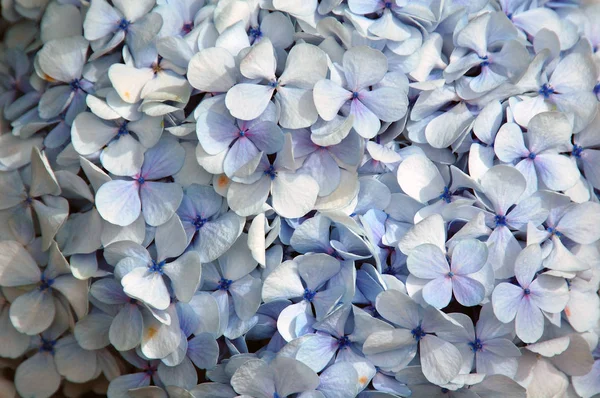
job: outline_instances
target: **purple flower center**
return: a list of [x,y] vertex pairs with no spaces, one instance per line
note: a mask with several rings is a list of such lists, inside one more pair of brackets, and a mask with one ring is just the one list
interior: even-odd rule
[[46,340],[46,339],[42,337],[41,340],[41,344],[39,350],[41,352],[48,352],[52,354],[53,356],[54,352],[54,347],[56,343],[56,340]]
[[124,18],[122,18],[119,22],[118,28],[123,31],[127,32],[131,22]]
[[391,1],[387,1],[384,3],[384,7],[388,9],[391,9],[392,7],[392,3]]
[[194,225],[196,230],[198,230],[202,228],[207,221],[207,219],[205,218],[203,218],[199,215],[194,219],[193,224]]
[[344,336],[338,339],[338,345],[339,349],[342,349],[348,347],[351,343],[351,342],[347,336]]
[[73,79],[69,84],[70,87],[72,91],[76,91],[80,89],[81,88],[80,81],[79,79]]
[[279,84],[278,81],[275,80],[270,82],[269,81],[268,86],[273,88],[277,88]]
[[183,25],[182,30],[183,33],[186,34],[192,31],[193,27],[194,27],[193,22],[188,22]]
[[555,93],[554,89],[550,86],[548,84],[544,84],[539,90],[538,93],[542,95],[546,98],[547,98],[551,97],[549,96]]
[[576,144],[575,145],[574,143],[573,148],[571,155],[575,157],[580,158],[583,151],[583,147]]
[[314,298],[316,294],[316,292],[307,288],[304,291],[303,298],[311,303]]
[[138,176],[137,182],[141,185],[145,183],[145,178],[141,176],[139,178]]
[[529,288],[525,288],[523,292],[525,296],[526,295],[530,295],[531,293],[530,289]]
[[33,201],[33,198],[28,195],[25,200],[25,202],[27,205],[31,205]]
[[479,57],[482,61],[480,64],[480,66],[485,67],[483,66],[488,66],[490,64],[488,56],[486,55],[487,56]]
[[152,263],[153,264],[149,266],[149,270],[152,272],[157,273],[162,275],[163,273],[163,268],[165,265],[165,261],[157,262],[153,260]]
[[228,291],[230,288],[233,281],[228,279],[223,278],[222,277],[218,283],[218,289]]
[[426,334],[422,329],[420,325],[415,328],[411,330],[411,334],[412,334],[414,339],[418,342],[424,337],[426,336]]
[[359,97],[359,93],[356,91],[355,90],[352,94],[352,99],[357,99]]
[[599,95],[600,93],[600,83],[598,83],[594,86],[593,91],[596,95]]
[[556,236],[560,238],[561,236],[562,238],[563,234],[554,228],[552,227],[547,227],[546,230],[548,232],[551,234]]
[[532,152],[530,152],[528,156],[528,157],[530,160],[534,160],[536,158],[536,154]]
[[473,342],[469,342],[468,344],[473,352],[482,351],[483,347],[483,345],[480,339],[476,338]]
[[450,278],[452,278],[455,274],[451,271],[447,273],[447,276]]

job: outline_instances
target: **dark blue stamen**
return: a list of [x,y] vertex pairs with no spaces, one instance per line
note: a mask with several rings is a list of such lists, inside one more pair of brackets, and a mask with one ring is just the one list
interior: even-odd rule
[[547,232],[560,238],[561,236],[562,238],[563,234],[555,229],[556,228],[549,227],[545,229],[547,230]]
[[574,143],[573,148],[571,155],[575,157],[580,158],[583,151],[583,147],[580,146]]
[[508,19],[512,21],[513,15],[512,13],[508,13],[507,16]]
[[414,339],[418,342],[424,337],[426,336],[426,334],[422,329],[420,325],[415,328],[411,330],[411,334],[412,334]]
[[248,33],[255,40],[261,37],[262,37],[262,32],[259,27],[256,28],[250,28]]
[[277,88],[279,84],[278,81],[272,81],[268,83],[268,87],[269,86],[273,88]]
[[205,218],[203,218],[199,215],[194,219],[193,224],[194,225],[196,230],[198,230],[202,228],[207,221],[207,219]]
[[264,175],[265,175],[269,176],[271,180],[274,180],[277,174],[277,173],[275,170],[273,165],[271,165],[268,169],[264,171]]
[[81,88],[80,84],[80,80],[78,79],[73,79],[69,84],[72,91],[76,91],[80,89]]
[[244,137],[246,134],[247,130],[240,130],[239,132],[239,136],[242,137]]
[[165,261],[162,261],[158,263],[157,262],[153,260],[151,266],[149,266],[149,270],[152,272],[158,273],[162,275],[163,273],[163,268],[165,265]]
[[141,185],[145,183],[145,178],[141,176],[137,179],[137,182]]
[[126,121],[119,126],[119,129],[116,138],[118,139],[123,136],[129,134],[129,130],[127,128],[128,122]]
[[392,3],[391,1],[387,1],[384,3],[384,7],[388,9],[391,9],[392,7]]
[[218,289],[227,291],[230,288],[233,281],[228,279],[223,278],[222,277],[218,283]]
[[447,276],[450,278],[452,278],[455,274],[451,271],[447,273]]
[[554,89],[550,86],[548,84],[544,84],[539,90],[538,93],[542,95],[546,98],[547,98],[551,97],[549,96],[555,93]]
[[342,349],[349,346],[351,343],[351,342],[347,336],[344,336],[338,339],[338,345],[339,349]]
[[41,344],[39,350],[41,352],[48,352],[52,354],[54,354],[54,347],[56,343],[56,340],[47,340],[42,337],[41,340]]
[[596,95],[599,95],[600,93],[600,83],[598,83],[594,86],[593,91]]
[[483,345],[481,341],[477,338],[472,342],[469,342],[468,344],[473,352],[482,351],[483,347]]
[[274,392],[273,397],[274,398],[281,398],[279,394],[276,392]]
[[131,23],[131,22],[124,18],[122,18],[119,22],[118,28],[123,31],[127,32],[128,29]]
[[532,294],[531,293],[531,292],[529,288],[525,288],[523,292],[525,296],[526,295]]
[[311,303],[314,298],[316,294],[317,293],[313,290],[306,288],[303,295],[303,298]]
[[534,160],[536,158],[536,154],[532,152],[531,151],[527,157],[531,160]]
[[50,289],[54,282],[54,279],[48,278],[47,279],[43,273],[41,279],[41,283],[39,286],[39,290],[44,291]]
[[449,389],[445,388],[441,388],[441,392],[444,394],[447,394],[449,391]]
[[359,97],[359,93],[355,91],[352,93],[352,98],[355,99],[357,99]]
[[484,56],[482,57],[478,57],[483,61],[480,64],[480,66],[488,66],[490,64],[488,56]]
[[448,187],[445,187],[443,192],[439,197],[439,198],[447,203],[451,203],[451,194]]
[[503,215],[496,215],[494,219],[496,226],[496,227],[501,226],[505,226],[506,224],[506,217]]
[[29,196],[27,196],[25,200],[25,203],[29,205],[31,205],[33,201],[33,198]]

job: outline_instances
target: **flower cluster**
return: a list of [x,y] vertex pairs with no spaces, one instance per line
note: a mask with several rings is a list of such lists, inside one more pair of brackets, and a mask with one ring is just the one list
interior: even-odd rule
[[590,397],[600,392],[600,3],[575,0],[2,0],[3,38],[0,43],[0,331],[0,396],[34,398],[77,397],[90,392],[111,397],[198,398],[506,397],[513,398]]

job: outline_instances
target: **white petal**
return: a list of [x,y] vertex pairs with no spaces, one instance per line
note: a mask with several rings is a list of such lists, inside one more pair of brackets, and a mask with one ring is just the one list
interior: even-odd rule
[[313,209],[318,195],[319,189],[318,183],[310,176],[301,174],[284,172],[279,172],[274,181],[272,189],[273,203],[273,207],[278,214],[284,217],[293,218],[303,216]]
[[193,56],[189,63],[187,75],[190,83],[193,87],[202,91],[211,92],[227,92],[236,82],[236,67],[234,58],[227,50],[217,47],[213,47],[201,51]]
[[3,286],[20,286],[27,285],[39,282],[41,277],[41,273],[34,258],[25,249],[22,245],[15,241],[4,241],[0,243],[0,284]]
[[432,335],[428,335],[420,341],[420,356],[423,373],[427,379],[431,382],[439,385],[448,383],[459,373],[462,362],[462,356],[455,346]]
[[154,76],[152,69],[148,68],[138,69],[131,66],[120,64],[113,64],[107,72],[113,86],[123,101],[133,104],[140,101],[142,89]]
[[41,352],[26,360],[17,368],[15,375],[15,385],[20,395],[25,397],[46,398],[50,397],[60,388],[61,379],[56,369],[53,356],[49,353]]
[[115,180],[102,185],[96,195],[96,204],[98,211],[103,218],[113,224],[124,226],[130,225],[137,219],[141,211],[141,204],[136,181]]
[[404,192],[413,198],[423,203],[425,203],[441,195],[444,191],[445,183],[439,171],[433,162],[424,156],[418,155],[413,155],[405,159],[398,168],[397,175],[398,183]]
[[239,119],[246,120],[251,120],[260,116],[266,109],[270,101],[274,88],[267,85],[263,85],[246,83],[242,83],[234,86],[228,91],[225,100],[227,107],[233,116]]
[[195,251],[189,251],[174,261],[164,266],[164,273],[170,278],[173,288],[175,294],[180,301],[189,302],[200,285],[202,267],[200,261],[200,256]]
[[132,297],[140,300],[158,309],[162,310],[167,309],[170,303],[170,297],[164,282],[162,275],[156,272],[152,272],[142,266],[134,269],[125,275],[121,281],[125,293]]
[[37,334],[47,329],[51,324],[54,319],[55,313],[55,305],[53,297],[49,290],[42,291],[36,288],[30,292],[22,295],[15,299],[10,308],[10,320],[18,331],[31,335]]

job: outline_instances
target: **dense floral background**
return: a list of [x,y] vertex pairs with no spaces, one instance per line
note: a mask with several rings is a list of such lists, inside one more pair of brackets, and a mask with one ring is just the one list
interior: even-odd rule
[[575,0],[1,0],[0,71],[0,396],[31,398],[96,396],[146,398],[353,398],[414,397],[495,398],[587,398],[600,395],[600,243],[600,2]]

